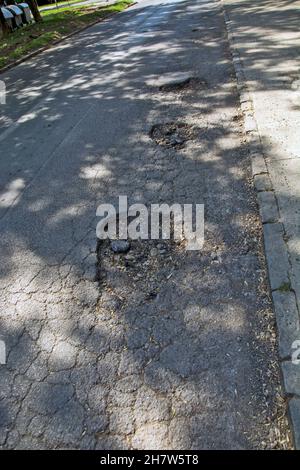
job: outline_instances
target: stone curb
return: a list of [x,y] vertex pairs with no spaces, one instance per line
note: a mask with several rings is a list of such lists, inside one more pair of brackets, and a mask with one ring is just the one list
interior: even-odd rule
[[294,425],[294,441],[295,447],[298,451],[300,448],[300,429],[299,425],[300,419],[300,398],[293,397],[289,402],[289,411],[290,421],[295,424]]
[[[277,290],[281,291],[285,291],[289,290],[290,283],[289,274],[289,265],[288,256],[283,236],[283,227],[281,223],[268,223],[263,225],[263,230],[265,251],[268,267],[269,281],[272,292]],[[261,207],[261,212],[264,210]]]
[[[299,325],[300,325],[295,295],[293,292],[287,291],[286,292],[278,290],[272,293],[279,337],[279,353],[281,360],[290,359],[293,351],[292,346],[295,340],[299,340],[300,329]],[[300,382],[299,365],[293,365],[293,371],[290,369],[286,369],[286,366],[283,361],[281,364],[282,368],[282,372],[285,379],[284,381],[285,391],[288,396],[291,392],[289,386],[287,389],[286,384],[291,380],[296,384],[294,375],[298,373],[298,386],[296,392],[296,387],[294,387],[294,395],[300,395]]]
[[277,204],[275,196],[273,191],[262,191],[257,194],[259,205],[261,219],[263,224],[268,223],[274,223],[279,221],[279,216]]
[[[5,66],[0,69],[0,75],[4,73],[14,67],[32,58],[41,53],[54,47],[64,41],[85,30],[92,27],[98,23],[107,21],[113,16],[119,12],[115,12],[117,13],[112,13],[103,19],[100,18],[89,24],[77,29],[74,31],[51,43],[25,55],[24,56]],[[125,7],[120,13],[133,6],[139,2],[134,2]]]
[[279,354],[281,365],[283,388],[288,404],[288,412],[294,439],[294,448],[300,450],[300,364],[293,364],[291,360],[293,342],[300,339],[300,318],[295,295],[291,287],[289,255],[285,240],[283,224],[281,224],[277,201],[268,170],[253,109],[253,104],[251,95],[248,89],[243,66],[238,50],[235,45],[232,23],[227,13],[224,0],[219,0],[223,12],[237,83],[237,87],[239,94],[240,106],[244,119],[244,128],[251,161],[252,175],[257,194],[258,205],[263,226],[265,253],[268,269],[269,282],[271,288],[279,341]]

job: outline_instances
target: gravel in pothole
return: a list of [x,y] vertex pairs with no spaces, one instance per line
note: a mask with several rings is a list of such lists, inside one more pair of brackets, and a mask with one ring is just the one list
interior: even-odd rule
[[150,136],[154,141],[158,145],[169,147],[182,148],[187,141],[195,139],[197,133],[197,129],[193,126],[186,123],[178,122],[169,122],[171,123],[157,124],[153,126],[150,132]]
[[131,240],[128,242],[130,247],[127,252],[120,252],[116,253],[115,249],[116,241],[106,240],[98,241],[98,278],[101,294],[105,293],[105,299],[108,292],[119,304],[128,301],[132,302],[133,297],[139,297],[145,301],[150,300],[156,297],[162,285],[171,278],[180,260],[181,255],[184,251],[182,246],[183,242],[171,240]]

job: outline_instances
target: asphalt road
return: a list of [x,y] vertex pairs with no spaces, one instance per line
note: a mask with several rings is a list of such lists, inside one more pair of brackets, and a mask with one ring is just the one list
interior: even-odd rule
[[[77,448],[120,449],[287,448],[288,432],[280,393],[276,336],[261,246],[261,230],[254,193],[250,179],[250,167],[238,103],[236,86],[222,13],[218,1],[142,1],[121,14],[87,30],[2,75],[8,89],[7,104],[1,107],[0,170],[1,335],[7,347],[7,363],[0,366],[0,441],[3,448]],[[125,260],[96,242],[96,207],[101,203],[116,203],[118,195],[127,195],[131,203],[205,203],[205,245],[201,251],[188,251],[168,243],[154,248],[148,243],[132,247]],[[180,146],[156,144],[149,134],[154,124],[185,123],[190,137]],[[187,72],[193,79],[182,89],[160,90],[155,81],[169,73]]]

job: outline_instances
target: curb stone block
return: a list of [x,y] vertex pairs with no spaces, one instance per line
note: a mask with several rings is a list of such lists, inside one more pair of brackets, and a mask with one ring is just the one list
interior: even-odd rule
[[264,159],[262,155],[260,154],[255,154],[255,153],[251,155],[251,159],[252,173],[253,177],[256,175],[260,174],[267,173],[267,167]]
[[262,221],[262,223],[274,222],[278,221],[279,217],[279,215],[276,201],[274,193],[272,191],[269,191],[265,192],[259,192],[257,195],[259,203],[259,208]]
[[246,112],[244,113],[251,111],[252,107],[251,101],[249,100],[247,101],[240,102],[242,103],[240,105],[242,112]]
[[296,301],[294,293],[290,291],[284,292],[277,291],[273,293],[273,299],[279,337],[279,354],[281,358],[291,357],[292,351],[292,344],[295,340],[300,339],[300,327],[299,316],[296,304]]
[[[256,146],[259,150],[260,153],[261,151],[261,145],[260,136],[257,128],[250,130],[247,134],[247,136],[248,140],[252,147]],[[249,112],[244,114],[245,118],[250,115],[251,115],[252,112],[250,110]]]
[[246,133],[254,131],[258,130],[257,129],[257,127],[255,119],[251,116],[247,115],[244,120],[244,129]]
[[270,283],[272,291],[278,289],[284,285],[288,285],[290,281],[288,276],[289,266],[287,250],[283,238],[283,229],[281,223],[263,224],[264,242]]
[[300,398],[295,397],[290,400],[289,405],[289,411],[293,426],[294,442],[296,450],[300,450]]
[[274,188],[272,188],[272,184],[270,178],[268,174],[260,174],[254,176],[254,181],[255,187],[258,192],[263,191],[270,191]]
[[252,101],[248,92],[244,90],[241,94],[240,92],[240,103],[249,102],[247,101]]
[[284,384],[285,390],[287,394],[296,395],[300,396],[300,364],[294,364],[290,361],[286,361],[281,364],[284,382]]
[[236,71],[236,73],[238,77],[239,80],[243,79],[243,73],[241,69],[239,67]]
[[[236,87],[237,85],[237,88],[240,94],[245,88],[245,85],[239,81],[238,80]],[[239,72],[235,71],[236,75],[238,75],[238,73]],[[244,126],[245,128],[245,123]],[[251,128],[250,130],[252,130]]]
[[262,154],[262,151],[260,138],[258,132],[259,131],[253,131],[251,132],[246,134],[248,139],[248,145],[252,147],[251,148],[254,153],[258,153]]

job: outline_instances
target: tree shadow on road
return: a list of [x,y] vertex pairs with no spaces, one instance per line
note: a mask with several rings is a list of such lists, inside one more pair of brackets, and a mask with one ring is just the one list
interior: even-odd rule
[[[237,94],[221,11],[203,3],[200,14],[197,5],[178,3],[177,8],[148,6],[136,12],[128,11],[110,21],[89,30],[10,72],[5,78],[11,86],[9,111],[5,119],[7,130],[1,145],[5,151],[1,166],[2,199],[1,279],[3,295],[2,332],[8,347],[7,368],[1,377],[3,397],[2,441],[3,447],[64,448],[256,448],[282,445],[269,435],[269,425],[279,426],[278,373],[272,315],[268,293],[255,198],[250,183],[249,161],[237,106]],[[203,252],[183,252],[171,278],[162,283],[160,291],[151,301],[145,299],[142,291],[127,281],[112,291],[103,292],[90,274],[96,250],[96,208],[101,203],[115,203],[121,194],[127,194],[131,202],[205,203],[206,243]],[[149,132],[153,124],[180,120],[198,127],[197,137],[180,150],[160,148],[150,139]],[[148,83],[153,77],[177,70],[188,70],[209,85],[199,85],[178,93],[164,93]],[[162,9],[171,9],[161,32]],[[118,300],[123,291],[129,300],[125,305]]]

